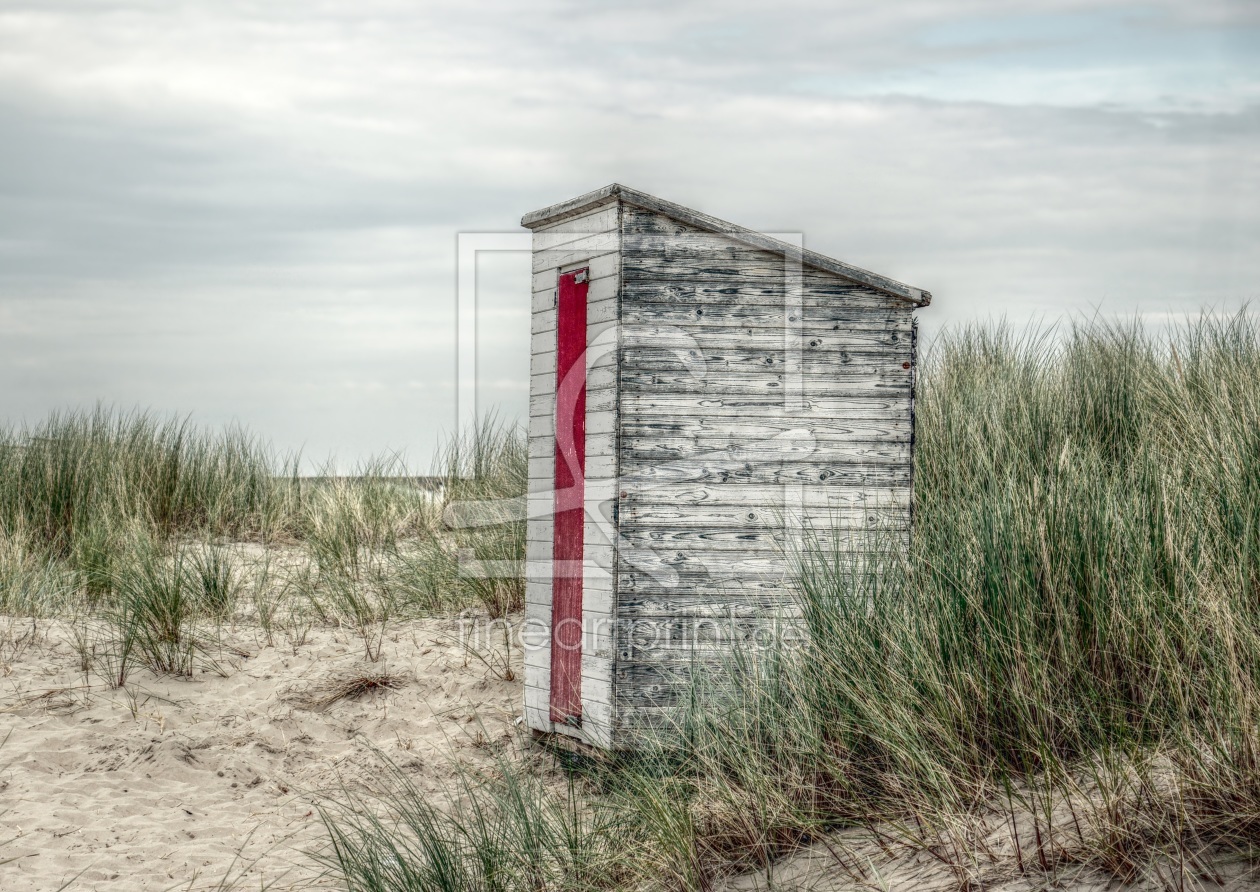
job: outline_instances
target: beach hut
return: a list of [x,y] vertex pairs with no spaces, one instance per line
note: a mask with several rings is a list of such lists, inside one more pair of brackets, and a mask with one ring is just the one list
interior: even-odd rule
[[525,215],[521,224],[533,231],[532,317],[525,639],[525,711],[528,727],[608,748],[629,748],[672,727],[688,695],[695,666],[720,666],[722,653],[751,642],[767,641],[792,624],[792,561],[803,540],[860,542],[877,531],[907,531],[911,523],[915,361],[915,309],[929,304],[930,293],[802,248],[799,239],[771,237],[616,184]]

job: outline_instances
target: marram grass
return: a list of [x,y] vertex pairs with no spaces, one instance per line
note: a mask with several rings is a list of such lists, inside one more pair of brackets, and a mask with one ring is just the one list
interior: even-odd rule
[[[571,862],[553,852],[525,869],[490,869],[529,851],[510,842],[549,833],[547,817],[506,807],[503,797],[529,765],[509,769],[501,785],[469,790],[454,811],[405,820],[416,804],[405,792],[391,804],[401,824],[328,819],[338,847],[333,866],[348,889],[616,887],[705,889],[729,872],[759,868],[772,879],[777,858],[840,827],[858,824],[933,852],[961,887],[982,885],[989,862],[976,841],[1008,818],[1017,841],[1001,870],[1042,874],[1089,867],[1126,880],[1152,868],[1176,887],[1212,874],[1205,852],[1226,847],[1252,859],[1260,843],[1260,333],[1246,313],[1227,320],[1205,318],[1159,337],[1138,325],[1082,324],[1050,334],[1020,338],[1003,327],[970,327],[939,338],[923,361],[918,393],[915,528],[908,551],[894,542],[863,557],[820,545],[801,556],[798,588],[809,639],[800,650],[732,657],[735,691],[702,704],[682,725],[676,746],[580,772],[597,825],[572,825],[604,863],[578,877]],[[396,852],[423,881],[393,879],[380,871]],[[494,840],[477,835],[489,814],[499,829]],[[382,853],[371,865],[359,853]]]
[[490,417],[447,450],[431,474],[418,479],[395,457],[366,462],[351,476],[299,477],[297,457],[280,456],[245,430],[205,431],[183,420],[101,407],[93,411],[56,414],[36,426],[0,428],[0,612],[70,618],[83,630],[84,663],[98,663],[111,683],[122,684],[135,666],[181,675],[210,658],[203,652],[217,626],[243,618],[259,623],[270,641],[284,624],[297,635],[314,620],[349,625],[363,640],[366,657],[377,658],[385,624],[399,616],[445,614],[482,605],[497,615],[521,608],[524,591],[519,579],[479,579],[461,571],[460,554],[512,564],[524,558],[523,522],[517,521],[493,530],[448,530],[441,520],[444,506],[454,499],[510,500],[525,493],[524,433]]
[[246,432],[234,429],[221,434],[203,432],[178,419],[163,420],[145,413],[122,413],[102,407],[94,411],[56,414],[34,428],[0,428],[0,524],[8,534],[20,531],[56,554],[70,557],[86,540],[106,538],[111,531],[101,529],[138,521],[159,538],[192,531],[213,535],[240,535],[265,531],[294,512],[298,495],[293,465],[276,464],[266,447]]
[[[1020,337],[1001,327],[971,327],[936,340],[923,360],[917,403],[915,530],[908,551],[895,543],[859,558],[823,544],[801,556],[798,590],[809,636],[803,649],[732,658],[735,689],[689,714],[675,748],[576,770],[573,787],[539,783],[529,762],[465,786],[453,811],[433,809],[404,784],[394,802],[328,812],[333,872],[350,891],[420,889],[707,888],[732,870],[773,870],[781,856],[846,824],[877,827],[883,836],[931,847],[964,886],[982,882],[974,840],[994,815],[1034,814],[1013,864],[1027,874],[1088,866],[1128,879],[1166,857],[1182,877],[1205,874],[1204,850],[1226,846],[1252,858],[1260,842],[1260,330],[1244,313],[1227,321],[1208,318],[1157,336],[1137,325],[1084,324],[1042,336]],[[87,611],[118,626],[110,663],[183,672],[210,638],[200,632],[237,605],[251,605],[267,630],[298,608],[360,628],[370,656],[379,622],[403,612],[449,611],[477,602],[494,614],[520,607],[519,580],[468,580],[458,572],[460,547],[485,560],[520,560],[520,522],[494,529],[444,530],[440,510],[449,501],[511,498],[524,492],[526,450],[520,432],[490,422],[443,458],[444,495],[433,499],[397,482],[404,472],[385,462],[355,480],[304,480],[245,433],[207,434],[182,423],[104,411],[58,416],[35,428],[0,430],[0,602],[7,613]],[[199,551],[193,540],[284,542],[310,556],[301,572],[281,572],[278,586],[249,583],[235,554]]]

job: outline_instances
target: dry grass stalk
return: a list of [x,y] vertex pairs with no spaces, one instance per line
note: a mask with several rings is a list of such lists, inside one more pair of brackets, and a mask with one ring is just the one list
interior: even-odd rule
[[368,664],[349,671],[321,679],[309,685],[285,694],[284,698],[291,701],[308,710],[323,711],[343,700],[352,700],[381,692],[402,689],[410,679],[409,674],[392,672],[385,666]]

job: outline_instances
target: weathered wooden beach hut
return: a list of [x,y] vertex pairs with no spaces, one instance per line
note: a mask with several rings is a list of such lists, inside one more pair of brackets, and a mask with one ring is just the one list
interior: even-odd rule
[[768,236],[616,184],[525,215],[521,223],[533,231],[532,332],[525,704],[528,727],[539,732],[559,732],[600,747],[626,748],[675,721],[693,669],[791,616],[791,554],[804,536],[861,538],[878,529],[910,529],[916,308],[929,304],[929,293]]

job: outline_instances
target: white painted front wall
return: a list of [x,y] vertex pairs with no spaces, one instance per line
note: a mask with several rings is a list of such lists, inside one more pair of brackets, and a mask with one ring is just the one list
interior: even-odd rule
[[[611,746],[612,694],[613,543],[610,534],[610,482],[615,476],[615,446],[617,305],[620,274],[619,204],[615,202],[536,229],[533,235],[533,272],[529,447],[529,484],[527,534],[525,685],[526,724],[535,731],[568,733],[596,746]],[[555,459],[556,291],[559,274],[586,266],[590,271],[587,299],[586,494],[583,583],[582,727],[555,726],[550,720],[550,650],[548,638],[551,616],[553,527],[552,516]]]

